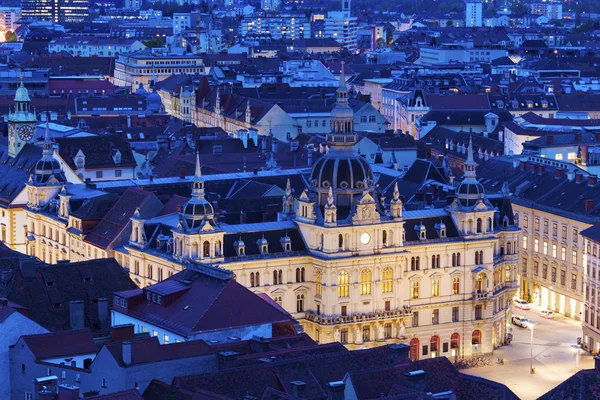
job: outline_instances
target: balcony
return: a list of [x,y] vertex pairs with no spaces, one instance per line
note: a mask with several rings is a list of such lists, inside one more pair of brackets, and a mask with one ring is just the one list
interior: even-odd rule
[[316,323],[320,325],[334,325],[369,322],[374,321],[379,321],[394,318],[400,318],[413,316],[410,307],[404,307],[404,308],[387,311],[378,311],[371,313],[358,313],[351,315],[344,316],[338,315],[317,315],[315,311],[309,310],[305,312],[305,319]]
[[492,293],[488,291],[484,291],[478,292],[476,291],[472,293],[472,298],[474,302],[483,301],[487,301],[491,299],[492,295]]

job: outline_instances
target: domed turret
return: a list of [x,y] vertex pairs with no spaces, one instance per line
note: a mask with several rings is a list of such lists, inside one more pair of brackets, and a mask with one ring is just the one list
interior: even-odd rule
[[28,102],[31,100],[30,99],[28,91],[23,84],[23,82],[21,79],[21,83],[19,87],[16,91],[14,101],[17,102]]
[[67,182],[63,175],[60,164],[53,156],[53,151],[52,144],[49,133],[49,124],[46,120],[46,125],[45,140],[43,146],[42,158],[36,163],[34,170],[34,182],[38,185],[42,185],[48,183],[53,178],[55,178],[56,182]]
[[204,190],[204,180],[201,175],[201,171],[199,153],[196,153],[196,167],[192,185],[192,197],[186,204],[183,209],[182,216],[187,228],[191,230],[196,230],[200,229],[205,221],[211,221],[214,217],[214,210],[211,204],[206,200]]
[[457,200],[461,206],[469,208],[474,206],[481,199],[485,198],[485,191],[482,185],[476,180],[476,170],[477,164],[473,158],[473,153],[472,138],[470,138],[468,150],[467,160],[465,163],[465,178],[458,186],[456,190]]
[[144,88],[142,83],[140,82],[138,89],[135,92],[135,94],[145,96],[149,93],[144,89]]

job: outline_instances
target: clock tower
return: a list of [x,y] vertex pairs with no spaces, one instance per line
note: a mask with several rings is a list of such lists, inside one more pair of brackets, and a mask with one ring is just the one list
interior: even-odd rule
[[28,91],[24,86],[22,80],[20,86],[16,92],[14,102],[14,109],[9,114],[8,123],[9,141],[8,152],[10,157],[16,157],[26,143],[32,143],[35,136],[37,117],[34,113],[30,111],[30,100]]

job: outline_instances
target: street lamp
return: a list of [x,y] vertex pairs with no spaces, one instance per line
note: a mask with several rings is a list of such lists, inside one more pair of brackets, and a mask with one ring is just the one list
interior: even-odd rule
[[577,373],[579,369],[578,365],[579,361],[579,355],[580,347],[577,345],[572,344],[571,347],[575,356],[576,362],[576,368],[575,373]]
[[535,321],[528,320],[527,322],[527,326],[531,333],[530,340],[530,374],[534,374],[535,372],[534,368],[533,367],[533,334],[535,325]]

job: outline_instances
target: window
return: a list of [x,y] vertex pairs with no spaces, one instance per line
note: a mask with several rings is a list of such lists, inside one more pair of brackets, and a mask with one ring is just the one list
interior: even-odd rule
[[304,294],[301,294],[297,295],[297,312],[299,313],[304,311],[304,301],[305,297]]
[[282,307],[282,296],[276,296],[275,295],[274,300],[278,305]]
[[576,274],[572,274],[571,284],[571,288],[572,290],[576,290],[577,286],[577,276]]
[[102,378],[102,388],[106,388],[107,386],[107,382],[106,378]]
[[483,318],[483,314],[482,312],[483,310],[482,305],[477,305],[475,308],[475,318],[476,320],[480,320]]
[[524,228],[528,228],[528,216],[526,215],[524,216],[523,217],[523,226]]
[[103,176],[103,171],[96,171],[96,179],[101,179]]
[[432,297],[439,297],[440,295],[440,280],[438,279],[434,279],[432,282]]
[[390,323],[386,323],[384,326],[384,336],[387,340],[388,339],[392,337],[392,324]]
[[440,268],[440,259],[441,259],[440,255],[433,255],[431,259],[431,265],[432,269],[435,269]]
[[548,266],[547,264],[543,264],[542,273],[542,277],[543,279],[547,279]]
[[342,234],[339,234],[338,237],[338,245],[339,249],[343,249],[344,247],[344,239]]
[[348,329],[346,328],[340,330],[340,339],[341,343],[348,343]]
[[460,279],[459,277],[455,277],[452,281],[452,294],[459,294],[460,292]]
[[552,257],[556,258],[557,256],[557,246],[556,244],[552,244]]
[[363,341],[366,342],[370,341],[370,326],[364,326],[363,329]]
[[563,225],[562,228],[562,237],[563,239],[567,239],[567,227]]
[[419,325],[419,312],[417,311],[418,312],[413,312],[412,321],[412,326],[414,327],[418,327]]
[[566,272],[565,270],[561,270],[560,278],[560,282],[561,286],[565,286],[566,284]]
[[[315,269],[315,295],[319,297],[323,296],[322,295],[322,271],[319,269]],[[281,270],[279,270],[280,272],[281,274]]]
[[434,309],[432,312],[432,324],[434,325],[439,324],[439,309]]
[[544,255],[548,255],[548,242],[544,241],[543,244],[543,253]]
[[544,220],[543,227],[544,225],[544,234],[548,234],[548,230],[549,224],[548,220]]
[[577,250],[572,250],[572,262],[573,264],[577,264],[577,258],[578,258],[577,254]]
[[163,338],[163,343],[165,344],[169,344],[169,337],[168,335],[164,335]]
[[369,115],[369,123],[375,123],[376,121],[376,117],[375,115],[371,115],[370,117]]
[[120,170],[115,170],[115,177],[121,177],[122,175],[122,171]]
[[552,282],[556,282],[557,277],[556,274],[557,276],[557,271],[556,267],[552,267],[551,274],[551,278]]
[[557,236],[558,232],[558,225],[557,223],[553,223],[553,235],[556,236]]
[[459,322],[459,308],[458,306],[454,306],[453,308],[452,306],[452,322]]
[[273,273],[273,285],[277,285],[282,284],[282,271],[281,269],[279,270],[274,270]]
[[312,122],[311,120],[307,120],[306,122],[306,126],[307,128],[311,128],[312,126]]
[[390,311],[391,309],[391,303],[389,300],[384,302],[384,307],[385,311]]
[[566,249],[565,247],[561,247],[561,259],[562,261],[566,261]]
[[382,292],[385,293],[391,293],[393,290],[393,272],[392,268],[388,266],[383,269],[382,276]]
[[539,231],[540,227],[539,229],[540,225],[540,221],[539,218],[535,218],[535,231]]
[[534,276],[538,276],[539,270],[539,263],[536,261],[534,261],[533,268],[533,272]]
[[416,256],[418,257],[411,257],[411,271],[416,271],[420,270],[420,257]]
[[255,287],[260,286],[260,273],[258,272],[254,273],[251,273],[250,276],[250,285],[251,287]]
[[296,282],[305,282],[305,268],[303,267],[301,268],[296,268]]
[[452,256],[452,265],[453,267],[462,265],[461,264],[460,255],[460,253],[453,253]]
[[363,295],[367,295],[371,294],[371,271],[368,269],[363,269],[360,274],[360,294]]
[[535,252],[539,252],[539,239],[535,238],[537,239],[534,239],[534,250]]
[[523,236],[523,242],[522,247],[525,249],[527,249],[528,245],[528,238],[527,236]]
[[414,299],[418,299],[419,297],[419,281],[412,281],[411,284],[411,298]]
[[477,345],[481,344],[481,337],[482,335],[480,330],[474,330],[472,334],[472,345]]
[[341,306],[341,314],[342,316],[346,316],[347,314],[347,306],[343,305],[345,306]]
[[349,297],[349,273],[346,271],[340,271],[338,275],[338,297]]
[[25,400],[33,400],[34,398],[33,393],[29,392],[26,392],[25,395]]
[[360,122],[362,123],[366,123],[367,121],[367,116],[361,116],[360,118]]

